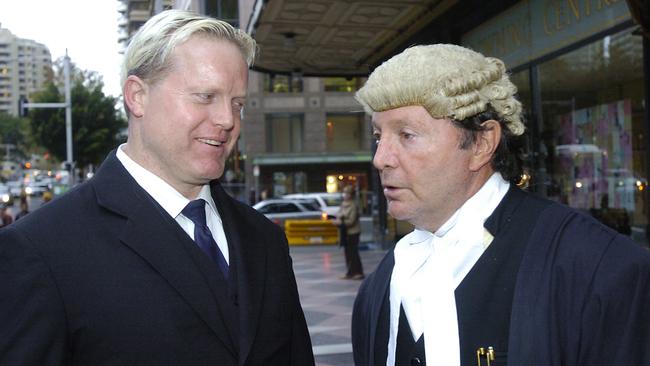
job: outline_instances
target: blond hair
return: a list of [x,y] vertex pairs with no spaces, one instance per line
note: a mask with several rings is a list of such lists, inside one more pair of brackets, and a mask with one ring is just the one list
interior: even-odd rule
[[133,36],[125,53],[121,73],[121,86],[129,75],[135,75],[145,80],[151,80],[155,81],[162,77],[171,66],[170,55],[176,46],[186,41],[194,34],[202,34],[229,41],[238,46],[246,62],[250,67],[253,63],[257,49],[256,42],[245,32],[232,26],[228,23],[217,19],[182,10],[168,10],[160,13],[148,20]]
[[406,106],[418,105],[424,107],[432,117],[442,119],[448,118],[459,121],[486,111],[490,105],[503,121],[512,135],[521,135],[525,130],[521,115],[522,111],[521,104],[514,96],[517,90],[515,85],[509,80],[504,63],[498,59],[484,56],[479,53],[460,46],[447,44],[436,44],[410,47],[382,64],[373,71],[366,83],[356,94],[356,98],[363,106],[367,113],[379,112]]

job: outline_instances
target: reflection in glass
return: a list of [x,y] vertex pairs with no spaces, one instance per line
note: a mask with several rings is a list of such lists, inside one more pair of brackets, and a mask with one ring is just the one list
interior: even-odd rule
[[645,196],[647,177],[643,140],[643,80],[642,39],[627,30],[601,39],[576,50],[541,64],[539,68],[542,100],[542,118],[540,150],[536,185],[541,185],[540,192],[550,198],[588,212],[603,222],[621,232],[643,240],[647,218]]

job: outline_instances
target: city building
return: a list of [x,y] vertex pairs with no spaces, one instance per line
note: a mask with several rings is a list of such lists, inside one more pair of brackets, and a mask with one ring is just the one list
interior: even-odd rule
[[150,17],[166,9],[172,8],[173,0],[119,0],[118,11],[118,41],[125,49],[132,34],[136,32]]
[[12,34],[10,30],[2,28],[0,23],[0,113],[7,113],[15,116],[19,115],[19,99],[24,98],[29,98],[31,94],[41,90],[46,81],[52,79],[52,61],[49,49],[44,45],[29,39],[24,39]]

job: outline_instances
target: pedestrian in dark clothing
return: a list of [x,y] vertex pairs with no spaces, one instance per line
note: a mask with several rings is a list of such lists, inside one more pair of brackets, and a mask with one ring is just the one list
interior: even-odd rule
[[0,227],[4,227],[14,222],[13,218],[9,212],[8,211],[8,207],[3,205],[0,210]]
[[360,231],[359,209],[354,200],[354,188],[351,186],[346,186],[343,191],[343,201],[338,212],[337,219],[332,221],[340,228],[341,232],[340,238],[341,244],[344,248],[347,270],[346,274],[341,277],[341,279],[364,279],[364,274],[358,248],[359,243]]
[[28,204],[26,200],[21,200],[20,205],[20,212],[16,214],[15,219],[16,221],[21,218],[25,216],[29,213]]

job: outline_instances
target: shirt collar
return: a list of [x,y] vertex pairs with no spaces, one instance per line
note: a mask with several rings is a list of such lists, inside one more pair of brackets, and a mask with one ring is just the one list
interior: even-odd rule
[[[190,201],[165,181],[142,166],[129,157],[123,150],[126,144],[122,144],[117,148],[116,156],[124,166],[129,173],[144,190],[154,198],[154,199],[171,217],[176,218]],[[218,214],[215,204],[210,193],[210,188],[207,184],[202,187],[197,198],[201,198],[205,200],[214,212]]]
[[480,228],[484,228],[484,223],[494,211],[509,189],[510,184],[502,178],[501,174],[495,172],[486,182],[477,193],[474,194],[457,212],[458,221],[461,228],[465,228],[469,226],[480,225]]
[[[445,237],[449,232],[462,235],[461,232],[472,233],[471,227],[476,226],[478,230],[475,232],[482,236],[485,235],[481,229],[484,223],[498,205],[508,191],[510,184],[502,178],[501,174],[495,172],[478,191],[469,199],[434,233],[417,228],[405,238],[409,244],[413,245],[422,243],[428,240],[433,236],[440,238]],[[480,242],[491,241],[491,237]]]

